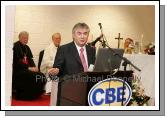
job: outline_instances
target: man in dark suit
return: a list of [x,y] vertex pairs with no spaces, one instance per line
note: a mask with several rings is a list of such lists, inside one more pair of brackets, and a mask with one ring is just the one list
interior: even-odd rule
[[[87,45],[86,45],[88,38],[90,30],[87,24],[83,23],[78,23],[73,27],[72,32],[73,41],[67,44],[60,47],[57,52],[54,63],[53,68],[52,68],[47,72],[51,75],[57,75],[60,77],[58,87],[58,92],[57,105],[63,105],[70,106],[79,105],[83,105],[83,100],[84,102],[86,98],[82,96],[83,92],[86,91],[86,87],[84,83],[82,81],[81,83],[77,81],[69,81],[73,78],[68,79],[65,77],[64,76],[78,75],[76,74],[79,73],[88,71],[90,64],[94,64],[95,60],[95,49]],[[66,81],[63,83],[62,83],[62,79]],[[70,92],[72,92],[72,94],[67,94]],[[54,97],[50,98],[56,100],[56,98],[52,98]]]
[[81,72],[85,72],[87,71],[90,64],[94,64],[95,60],[95,49],[87,45],[86,45],[88,38],[90,30],[88,25],[84,23],[78,23],[73,27],[72,32],[73,41],[65,45],[61,46],[57,52],[57,54],[54,63],[53,68],[49,70],[49,73],[52,75],[57,75],[57,74],[61,77],[66,76],[64,75],[69,75],[76,74]]

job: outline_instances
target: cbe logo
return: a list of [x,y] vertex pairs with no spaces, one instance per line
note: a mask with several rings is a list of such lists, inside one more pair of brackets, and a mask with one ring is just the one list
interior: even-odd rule
[[112,78],[108,79],[101,81],[93,86],[89,92],[88,97],[88,102],[90,106],[121,106],[122,102],[123,99],[123,104],[125,107],[128,103],[132,95],[132,91],[130,87],[126,81],[124,84],[124,96],[122,100],[123,86],[123,80],[116,78]]

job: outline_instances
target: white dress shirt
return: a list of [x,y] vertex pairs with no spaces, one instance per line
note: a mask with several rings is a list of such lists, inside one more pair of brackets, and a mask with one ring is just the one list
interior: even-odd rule
[[88,67],[88,61],[87,57],[86,46],[81,47],[79,46],[74,42],[77,49],[79,56],[80,54],[80,49],[83,48],[84,49],[83,53],[86,61],[87,69]]

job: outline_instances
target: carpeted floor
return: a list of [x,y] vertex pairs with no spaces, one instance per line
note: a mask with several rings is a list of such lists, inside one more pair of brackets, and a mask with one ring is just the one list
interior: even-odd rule
[[12,101],[11,106],[50,106],[50,95],[43,95],[39,98],[34,100],[30,100],[26,101],[27,100],[17,100],[13,98],[12,97]]

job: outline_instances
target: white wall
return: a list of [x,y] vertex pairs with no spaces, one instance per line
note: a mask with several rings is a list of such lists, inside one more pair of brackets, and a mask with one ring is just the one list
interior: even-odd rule
[[33,53],[35,61],[37,64],[39,51],[43,49],[48,46],[51,40],[51,35],[55,32],[60,32],[62,35],[62,44],[68,43],[68,42],[72,41],[71,31],[74,25],[79,22],[83,22],[87,23],[90,27],[91,31],[90,37],[90,41],[95,40],[101,33],[99,28],[98,23],[102,23],[104,33],[111,47],[117,47],[117,42],[114,38],[118,36],[118,33],[121,33],[121,35],[124,39],[121,44],[123,48],[123,43],[125,39],[129,37],[137,41],[141,39],[141,35],[144,34],[143,41],[145,45],[150,42],[154,42],[155,38],[154,36],[155,32],[155,21],[154,6],[123,6],[125,5],[119,6],[113,6],[109,5],[103,6],[91,6],[93,5],[85,6],[64,6],[66,5],[58,6],[55,5],[51,6],[38,6],[34,5],[32,6],[16,6],[15,27],[15,36],[14,41],[18,40],[17,36],[19,32],[23,30],[27,30],[30,34],[29,45]]
[[6,6],[5,11],[5,106],[10,106],[11,104],[12,84],[12,68],[13,54],[12,50],[13,46],[14,30],[15,10],[15,6]]

